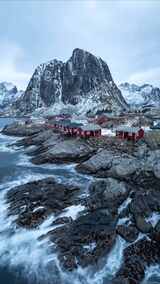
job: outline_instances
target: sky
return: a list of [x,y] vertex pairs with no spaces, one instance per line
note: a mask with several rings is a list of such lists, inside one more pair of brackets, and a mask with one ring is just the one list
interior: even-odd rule
[[12,82],[17,85],[19,89],[25,89],[32,74],[37,65],[56,58],[65,62],[70,57],[74,48],[82,48],[92,53],[106,61],[110,69],[114,80],[117,84],[121,82],[127,82],[140,84],[149,83],[160,87],[160,0],[113,0],[111,1],[105,0],[5,0],[0,0],[0,81],[7,81]]

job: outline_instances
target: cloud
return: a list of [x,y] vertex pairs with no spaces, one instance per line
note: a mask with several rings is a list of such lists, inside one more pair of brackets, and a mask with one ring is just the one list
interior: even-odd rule
[[14,43],[8,42],[9,41],[4,41],[0,43],[0,81],[6,81],[14,83],[19,89],[25,89],[28,81],[30,77],[30,74],[23,72],[25,71],[20,71],[18,68],[18,63],[21,58],[24,57],[24,53],[22,49]]
[[154,68],[153,68],[139,72],[133,74],[129,77],[128,81],[131,83],[143,84],[148,83],[154,85],[158,87],[160,87],[160,67],[156,67]]

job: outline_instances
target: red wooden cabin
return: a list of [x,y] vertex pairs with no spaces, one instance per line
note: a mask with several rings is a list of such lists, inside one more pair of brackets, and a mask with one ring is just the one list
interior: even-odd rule
[[64,134],[72,136],[83,137],[85,138],[90,137],[97,137],[101,136],[101,129],[98,125],[92,124],[90,124],[84,125],[80,123],[76,123],[72,122],[69,120],[57,120],[59,121],[53,120],[49,120],[46,124],[47,127],[50,128],[57,129],[63,132]]
[[78,123],[70,122],[69,123],[65,122],[62,124],[64,134],[67,134],[73,136],[78,136],[79,133],[81,128],[82,124]]
[[137,141],[142,138],[144,137],[144,130],[142,128],[134,127],[120,127],[116,129],[116,136],[122,139],[130,140],[133,141]]
[[92,124],[89,124],[85,125],[81,127],[79,135],[82,137],[86,138],[91,137],[97,137],[101,136],[101,129],[98,125]]

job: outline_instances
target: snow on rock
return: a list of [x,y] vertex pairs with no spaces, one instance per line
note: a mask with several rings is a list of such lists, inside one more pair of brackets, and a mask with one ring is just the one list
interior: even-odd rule
[[6,82],[1,82],[0,85],[0,109],[2,109],[10,106],[18,100],[22,95],[23,91],[18,91],[17,87],[14,84]]
[[111,130],[112,129],[102,128],[102,136],[115,136],[115,131]]
[[122,93],[127,103],[133,107],[140,107],[149,105],[156,106],[157,106],[157,103],[160,107],[160,89],[151,85],[147,84],[145,84],[141,86],[136,85],[136,84],[123,83],[118,86]]
[[60,112],[67,108],[73,113],[83,114],[84,113],[91,112],[95,113],[100,110],[122,111],[128,107],[120,91],[114,82],[107,64],[100,58],[96,57],[90,53],[80,49],[76,48],[73,52],[71,57],[68,61],[64,63],[55,59],[37,67],[32,77],[24,94],[17,104],[17,108],[21,109],[22,112],[27,113],[37,110],[41,111],[43,107],[44,113],[48,108],[53,114]]

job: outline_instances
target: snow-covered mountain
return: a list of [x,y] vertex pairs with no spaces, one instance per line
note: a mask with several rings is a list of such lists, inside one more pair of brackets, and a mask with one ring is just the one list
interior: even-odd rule
[[157,106],[155,107],[160,106],[160,89],[149,84],[145,84],[141,86],[136,85],[136,84],[123,83],[119,85],[119,89],[120,89],[126,101],[131,107],[134,107]]
[[14,84],[6,82],[1,82],[0,85],[0,109],[4,109],[9,107],[13,105],[12,104],[16,102],[21,96],[23,92],[24,91],[18,91],[17,87]]
[[67,107],[71,112],[80,113],[78,114],[90,112],[96,113],[99,110],[105,110],[118,112],[123,110],[128,107],[120,91],[114,82],[107,64],[102,59],[97,57],[86,51],[77,48],[73,52],[71,58],[65,63],[56,59],[38,66],[35,70],[24,94],[16,104],[17,109],[24,113],[30,113],[38,109],[50,110],[54,113],[62,112]]

